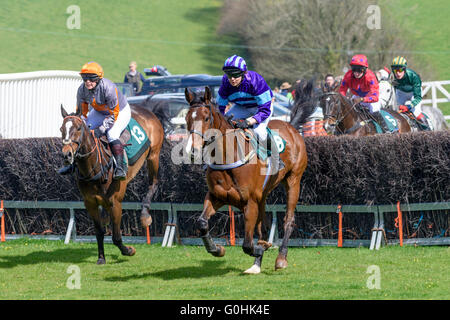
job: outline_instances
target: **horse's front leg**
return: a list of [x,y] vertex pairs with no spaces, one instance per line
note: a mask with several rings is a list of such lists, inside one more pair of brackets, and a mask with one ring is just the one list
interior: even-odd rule
[[201,215],[196,222],[196,226],[200,233],[202,240],[207,251],[214,256],[221,257],[225,255],[225,249],[223,246],[215,244],[209,232],[208,220],[209,220],[211,216],[215,214],[217,209],[219,209],[224,203],[216,199],[208,192],[205,199],[203,211]]
[[131,246],[129,247],[123,245],[121,233],[122,206],[120,201],[116,200],[113,203],[113,207],[111,208],[112,212],[112,225],[113,231],[112,238],[113,244],[117,246],[123,255],[129,256],[133,256],[136,252],[135,248]]
[[104,252],[104,240],[105,228],[102,222],[101,214],[97,204],[94,200],[93,202],[85,201],[85,206],[89,214],[93,220],[95,229],[98,249],[98,257],[97,264],[101,265],[106,263]]
[[[267,250],[270,246],[268,243],[262,240],[262,233],[261,231],[262,219],[264,212],[259,212],[261,206],[254,201],[250,199],[247,205],[244,210],[245,224],[245,236],[243,244],[243,251],[247,254],[251,256],[255,257],[254,265],[248,269],[243,272],[249,274],[256,274],[260,273],[263,255],[265,250]],[[253,236],[256,224],[258,228],[259,241],[255,246],[253,243]]]
[[275,266],[275,270],[282,269],[286,268],[288,264],[287,260],[288,246],[289,239],[295,225],[295,210],[299,195],[300,189],[300,177],[291,176],[285,184],[287,192],[287,207],[286,214],[284,218],[284,235],[282,243],[279,249],[279,253],[276,260]]

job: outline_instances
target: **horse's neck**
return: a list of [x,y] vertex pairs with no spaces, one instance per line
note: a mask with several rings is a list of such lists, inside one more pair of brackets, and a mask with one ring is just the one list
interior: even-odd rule
[[[214,129],[221,131],[221,142],[220,146],[213,145],[217,152],[220,148],[224,148],[221,150],[222,158],[222,163],[227,164],[243,159],[247,154],[249,152],[247,146],[249,145],[246,141],[248,140],[242,130],[238,130],[231,126],[231,125],[219,111],[218,111],[213,114],[214,116]],[[233,156],[226,152],[231,152],[232,149],[233,154]],[[230,143],[232,147],[230,150]]]
[[99,138],[97,142],[94,137],[86,126],[85,136],[84,140],[85,140],[80,148],[80,152],[82,156],[81,158],[78,158],[78,164],[80,172],[85,175],[91,174],[98,161],[101,161],[101,157],[102,143]]
[[343,118],[341,122],[342,122],[344,129],[348,129],[352,127],[358,122],[362,120],[361,114],[358,112],[356,110],[353,106],[352,102],[344,97],[339,97],[342,99],[341,102],[341,109],[342,115],[341,115]]

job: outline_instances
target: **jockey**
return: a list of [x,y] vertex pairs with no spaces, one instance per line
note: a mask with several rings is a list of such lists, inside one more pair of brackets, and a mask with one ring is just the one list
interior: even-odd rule
[[[118,180],[122,180],[126,179],[127,169],[124,159],[124,149],[119,137],[128,124],[131,118],[131,109],[125,98],[112,81],[103,77],[104,73],[102,67],[97,63],[92,61],[83,65],[80,74],[83,80],[77,92],[77,113],[81,111],[81,117],[90,129],[98,129],[102,134],[106,134],[107,138],[116,162],[116,169],[114,173],[113,179]],[[72,171],[72,166],[61,168],[59,174],[65,174]]]
[[407,62],[405,58],[400,56],[398,56],[393,59],[391,67],[394,77],[393,85],[395,90],[400,112],[406,112],[411,111],[425,129],[429,129],[429,127],[426,119],[422,112],[420,104],[422,99],[421,90],[422,83],[419,75],[411,69],[407,68]]
[[348,89],[350,89],[353,95],[351,101],[355,104],[359,103],[368,109],[382,127],[384,132],[390,132],[383,118],[380,113],[381,106],[379,100],[379,86],[378,81],[375,75],[368,67],[368,61],[366,56],[361,54],[353,56],[350,62],[351,69],[345,75],[341,84],[339,92],[345,97]]
[[[222,83],[218,92],[217,102],[221,113],[225,115],[225,109],[230,101],[235,104],[226,112],[226,115],[232,115],[237,128],[244,129],[253,128],[258,140],[261,145],[266,145],[269,151],[271,148],[271,139],[267,139],[267,126],[272,116],[273,112],[272,100],[273,96],[272,91],[262,76],[256,72],[247,70],[247,66],[245,61],[241,56],[234,55],[226,59],[222,69],[225,73],[222,79]],[[279,156],[279,169],[280,171],[285,165]]]

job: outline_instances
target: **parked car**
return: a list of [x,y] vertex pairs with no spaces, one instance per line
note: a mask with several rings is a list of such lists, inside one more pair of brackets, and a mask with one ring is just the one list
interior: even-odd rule
[[205,74],[192,74],[190,75],[177,75],[154,77],[149,78],[144,81],[140,95],[151,95],[159,93],[175,93],[179,92],[183,93],[186,87],[187,87],[194,91],[199,90],[203,91],[205,86],[208,86],[212,89],[214,97],[217,92],[222,82],[222,76],[213,76]]
[[[185,117],[189,109],[189,105],[186,100],[184,92],[180,93],[169,93],[157,94],[150,96],[146,96],[145,101],[138,100],[139,96],[133,97],[128,97],[128,102],[131,104],[138,104],[150,109],[156,113],[164,113],[163,117],[168,119],[169,123],[165,124],[166,137],[170,140],[178,140],[186,136],[185,127]],[[275,100],[273,106],[274,110],[273,119],[279,119],[285,121],[290,121],[290,109],[284,105],[286,101],[279,101],[275,95]]]

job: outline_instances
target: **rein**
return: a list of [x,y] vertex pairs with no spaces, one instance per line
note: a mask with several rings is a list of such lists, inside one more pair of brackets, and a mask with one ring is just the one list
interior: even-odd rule
[[[342,103],[340,98],[338,96],[338,110],[335,116],[329,113],[325,113],[324,116],[324,120],[331,119],[335,118],[336,122],[335,126],[337,129],[339,125],[353,110],[357,112],[356,108],[357,104],[352,104],[351,108],[346,112],[339,118],[338,117],[342,112]],[[360,128],[361,126],[359,122],[355,120],[356,124],[353,127],[349,129],[342,132],[343,133],[350,133]],[[328,92],[321,95],[319,99],[321,99],[324,97],[332,95],[336,96],[341,94],[337,92]],[[328,109],[328,104],[327,107],[326,109]]]
[[[226,170],[235,168],[244,165],[257,153],[252,150],[242,159],[230,164],[208,164],[209,167],[215,170]],[[197,134],[203,139],[204,143],[202,149],[213,143],[215,140],[215,136],[212,136],[211,139],[207,140],[204,134],[197,130],[193,129],[188,132],[191,134]],[[200,104],[191,106],[191,108],[208,107],[210,111],[210,128],[214,128],[214,116],[211,104],[205,105],[201,105]],[[250,141],[250,137],[245,134],[244,131],[249,135],[252,135],[251,131],[247,129],[241,130],[244,140]],[[234,134],[237,129],[235,129],[232,131],[225,130],[225,133],[222,132],[222,138],[223,138],[230,134]],[[242,150],[238,144],[238,154],[242,156]],[[231,125],[230,120],[226,117],[224,117],[224,120]],[[219,122],[218,126],[218,130],[222,129],[221,122]],[[230,129],[233,129],[232,125]],[[220,120],[220,115],[218,117]]]
[[[77,166],[78,179],[82,181],[93,181],[98,180],[105,175],[105,168],[102,164],[103,154],[105,152],[103,147],[100,147],[99,138],[95,138],[94,130],[90,130],[90,132],[94,141],[94,145],[91,150],[85,153],[81,153],[81,147],[85,138],[86,129],[81,118],[77,116],[68,116],[63,119],[75,119],[79,120],[82,124],[82,128],[81,135],[78,141],[72,141],[71,139],[65,140],[64,138],[63,143],[65,145],[69,145],[73,142],[77,144],[77,148],[74,152],[74,157],[78,159],[82,159],[87,158],[96,152],[96,163],[92,167],[90,171],[85,177],[81,176]],[[111,158],[107,165],[106,171],[112,163],[112,158]],[[97,174],[94,174],[96,169],[100,168]]]

